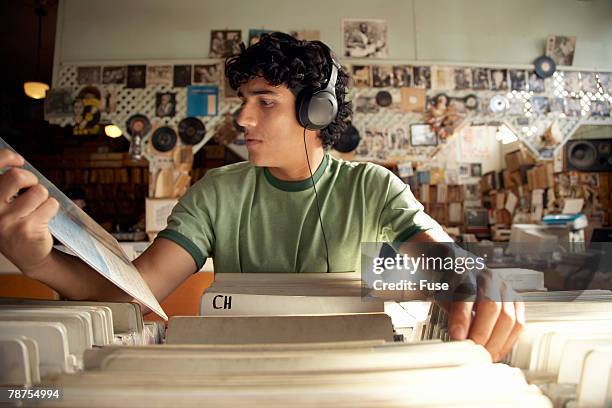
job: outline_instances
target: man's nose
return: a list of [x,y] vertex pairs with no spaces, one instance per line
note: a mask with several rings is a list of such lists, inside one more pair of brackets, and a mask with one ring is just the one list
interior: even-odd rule
[[237,113],[236,122],[240,128],[253,128],[256,124],[256,118],[251,107],[250,109],[247,103],[238,109]]

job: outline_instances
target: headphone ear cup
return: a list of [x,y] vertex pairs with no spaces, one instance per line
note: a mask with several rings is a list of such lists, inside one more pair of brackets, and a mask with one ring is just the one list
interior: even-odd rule
[[299,101],[298,110],[298,118],[302,126],[310,130],[319,130],[329,125],[335,119],[338,110],[337,101],[334,95],[326,91],[315,91],[314,93],[310,92],[306,93]]
[[313,93],[313,88],[308,88],[303,90],[298,94],[296,104],[296,108],[297,118],[300,125],[304,128],[311,130],[317,130],[312,128],[310,123],[308,114],[310,101],[312,97]]

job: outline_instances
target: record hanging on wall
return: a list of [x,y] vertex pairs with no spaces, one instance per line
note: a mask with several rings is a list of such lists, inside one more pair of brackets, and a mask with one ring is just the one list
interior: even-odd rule
[[205,124],[200,120],[194,117],[188,117],[181,120],[178,125],[178,130],[179,136],[182,142],[187,145],[195,145],[203,140],[206,132]]
[[177,135],[175,131],[171,127],[163,126],[155,130],[151,138],[151,142],[154,148],[160,152],[167,152],[171,150],[176,146],[177,140]]

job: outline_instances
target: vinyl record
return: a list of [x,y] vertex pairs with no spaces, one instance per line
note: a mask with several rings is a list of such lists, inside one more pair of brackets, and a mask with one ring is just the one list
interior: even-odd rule
[[501,95],[496,95],[491,98],[489,105],[491,111],[495,113],[500,113],[504,112],[509,109],[509,100],[505,97]]
[[359,144],[360,140],[360,136],[358,131],[353,125],[349,124],[346,130],[341,134],[339,138],[334,145],[334,148],[338,151],[343,153],[347,153],[351,152],[356,149]]
[[154,148],[160,152],[167,152],[171,150],[176,146],[177,140],[177,136],[176,132],[171,127],[164,126],[155,130],[151,138],[151,142]]
[[541,56],[534,61],[534,68],[537,75],[541,78],[547,78],[552,76],[556,70],[556,64],[553,59],[547,56]]
[[138,136],[142,137],[149,133],[151,129],[151,125],[149,119],[145,115],[139,114],[135,114],[129,118],[126,122],[126,128],[129,135],[133,137]]
[[466,108],[470,110],[474,110],[478,108],[478,97],[474,94],[469,94],[464,97],[464,103]]
[[392,103],[392,95],[387,91],[379,91],[376,95],[375,99],[377,104],[382,107],[387,107],[391,105]]
[[182,142],[186,145],[195,145],[202,141],[205,135],[206,131],[205,125],[198,119],[194,117],[187,117],[180,121],[178,126],[178,130],[179,136]]

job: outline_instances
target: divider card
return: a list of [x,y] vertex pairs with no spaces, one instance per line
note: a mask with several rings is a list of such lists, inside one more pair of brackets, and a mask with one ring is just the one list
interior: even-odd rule
[[[40,183],[48,189],[50,196],[58,200],[60,209],[56,215],[49,224],[49,229],[52,234],[82,260],[107,279],[146,306],[163,319],[168,320],[167,316],[148,286],[122,249],[115,238],[105,230],[75,204],[45,177],[26,161],[23,168],[36,175]],[[0,138],[0,147],[15,151],[10,145]]]

